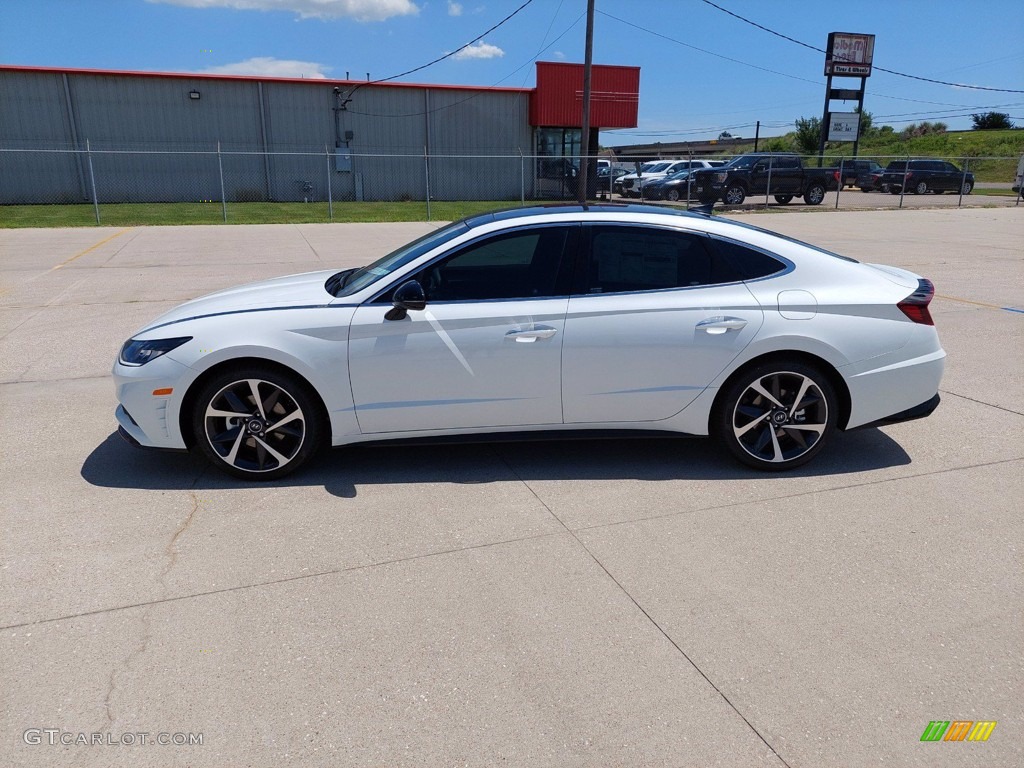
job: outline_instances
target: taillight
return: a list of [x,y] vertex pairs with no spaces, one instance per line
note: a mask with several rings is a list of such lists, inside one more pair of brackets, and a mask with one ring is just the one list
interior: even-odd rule
[[934,325],[929,309],[929,305],[935,293],[934,286],[930,280],[921,278],[915,291],[896,305],[912,322],[928,325]]
[[905,173],[905,177],[906,179],[910,179],[913,175],[913,172],[911,171],[906,171]]
[[840,178],[840,173],[839,171],[835,171],[834,174],[834,179],[838,182]]

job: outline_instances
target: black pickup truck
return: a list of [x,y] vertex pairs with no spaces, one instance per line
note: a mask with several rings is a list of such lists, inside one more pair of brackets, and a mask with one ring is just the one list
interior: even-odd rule
[[795,197],[802,197],[808,205],[818,205],[823,201],[827,191],[838,189],[838,169],[823,169],[804,168],[800,156],[792,154],[764,153],[753,153],[739,156],[726,165],[716,169],[699,170],[693,173],[693,183],[696,196],[701,203],[708,204],[721,200],[728,205],[740,205],[748,195],[760,195],[771,194],[779,204],[788,204]]

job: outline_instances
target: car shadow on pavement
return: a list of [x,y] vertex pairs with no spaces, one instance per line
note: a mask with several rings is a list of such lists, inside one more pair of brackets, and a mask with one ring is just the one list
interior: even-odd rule
[[[477,484],[515,480],[599,480],[632,479],[648,481],[693,480],[701,481],[824,476],[863,472],[910,464],[912,460],[900,445],[879,429],[871,428],[836,435],[823,452],[805,467],[775,475],[744,468],[711,440],[681,438],[531,441],[504,443],[436,444],[343,447],[323,452],[304,469],[281,480],[260,483],[261,487],[279,488],[320,486],[336,497],[354,498],[360,486],[417,483]],[[153,490],[181,490],[251,488],[254,484],[219,473],[197,455],[139,450],[128,445],[114,432],[87,456],[80,474],[90,484],[102,487]]]

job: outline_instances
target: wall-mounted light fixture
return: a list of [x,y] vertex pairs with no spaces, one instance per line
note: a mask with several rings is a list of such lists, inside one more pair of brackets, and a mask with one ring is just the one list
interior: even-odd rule
[[200,91],[194,89],[189,91],[189,96],[190,100],[199,100],[201,97]]

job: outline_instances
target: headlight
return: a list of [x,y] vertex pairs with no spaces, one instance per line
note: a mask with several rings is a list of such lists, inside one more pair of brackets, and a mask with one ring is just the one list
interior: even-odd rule
[[729,175],[723,172],[719,172],[714,174],[713,179],[715,183],[724,183]]
[[165,354],[191,340],[194,337],[180,337],[176,338],[151,340],[141,340],[129,339],[122,347],[119,358],[121,363],[130,366],[140,366]]

